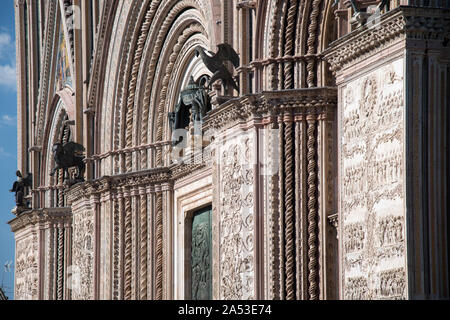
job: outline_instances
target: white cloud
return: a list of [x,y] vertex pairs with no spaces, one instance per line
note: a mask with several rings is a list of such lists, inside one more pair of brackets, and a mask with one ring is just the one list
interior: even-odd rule
[[17,118],[16,116],[4,115],[0,118],[0,125],[12,126],[16,126],[17,122]]
[[16,89],[17,84],[16,81],[15,51],[15,44],[9,34],[5,32],[0,32],[0,86],[4,86],[9,88]]
[[10,64],[14,62],[15,60],[15,43],[12,39],[9,33],[3,32],[0,31],[0,60],[7,60]]
[[16,70],[15,66],[7,65],[0,65],[0,85],[5,86],[11,88],[16,88],[17,85],[16,80]]

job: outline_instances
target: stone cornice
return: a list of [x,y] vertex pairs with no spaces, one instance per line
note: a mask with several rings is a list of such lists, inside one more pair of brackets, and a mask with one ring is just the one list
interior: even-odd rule
[[47,223],[60,224],[70,224],[72,220],[72,214],[70,208],[47,208],[43,209],[37,209],[25,212],[20,215],[7,223],[11,226],[12,232],[16,233],[27,226]]
[[264,92],[257,94],[248,95],[230,100],[210,112],[205,119],[204,130],[211,128],[218,129],[232,126],[240,122],[246,122],[255,119],[262,119],[267,117],[271,117],[287,113],[301,114],[314,113],[325,113],[335,109],[337,102],[337,92],[336,88],[328,87],[320,88],[298,89],[268,92]]
[[119,189],[135,189],[143,186],[160,185],[169,183],[170,184],[172,180],[170,169],[166,167],[156,168],[143,171],[122,174],[115,176],[105,176],[96,180],[78,184],[66,191],[68,198],[68,203],[70,204],[82,198],[89,198],[92,196],[98,196],[103,193],[108,192],[114,192]]
[[140,187],[159,186],[168,185],[169,187],[173,186],[174,181],[185,177],[205,167],[205,164],[178,164],[168,167],[156,168],[148,170],[123,174],[115,176],[106,176],[96,180],[78,184],[66,191],[69,204],[83,198],[87,199],[93,197],[97,197],[106,192],[117,192],[118,190],[122,191],[127,189],[132,190],[137,189]]
[[336,72],[347,66],[363,60],[367,57],[373,55],[389,46],[395,42],[408,39],[421,40],[436,40],[443,41],[445,37],[449,37],[450,21],[450,9],[445,9],[421,8],[413,7],[401,6],[383,15],[371,27],[362,26],[351,33],[343,37],[332,43],[330,47],[322,53],[325,60],[330,63],[332,72]]

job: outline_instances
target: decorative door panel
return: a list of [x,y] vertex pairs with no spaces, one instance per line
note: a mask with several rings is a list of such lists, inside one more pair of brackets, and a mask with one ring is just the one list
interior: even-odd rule
[[212,210],[210,206],[195,213],[193,219],[192,225],[191,252],[191,296],[193,300],[212,300],[212,272],[211,268],[212,264]]

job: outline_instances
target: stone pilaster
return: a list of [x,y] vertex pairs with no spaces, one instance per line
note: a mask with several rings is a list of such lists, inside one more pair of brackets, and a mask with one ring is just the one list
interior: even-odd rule
[[370,26],[363,26],[337,41],[324,54],[336,76],[339,93],[338,139],[339,143],[339,234],[341,254],[341,297],[345,299],[378,299],[443,298],[448,297],[448,262],[446,237],[448,237],[446,188],[448,183],[441,178],[447,175],[445,146],[448,142],[447,125],[443,119],[447,118],[448,92],[448,48],[444,39],[449,30],[449,10],[441,9],[399,7],[383,15]]

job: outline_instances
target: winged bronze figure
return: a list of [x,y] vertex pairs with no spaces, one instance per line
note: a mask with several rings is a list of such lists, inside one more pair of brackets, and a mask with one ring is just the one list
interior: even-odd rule
[[77,167],[78,173],[76,179],[78,181],[84,181],[84,170],[85,172],[84,154],[85,148],[81,145],[77,143],[73,142],[69,142],[65,144],[58,143],[54,144],[52,149],[54,158],[56,165],[52,171],[50,175],[53,177],[57,170],[64,170],[64,178],[69,180],[69,174],[68,169],[72,167]]
[[226,88],[231,87],[238,91],[239,91],[238,85],[231,74],[226,65],[225,62],[230,61],[236,69],[240,64],[240,60],[238,55],[232,47],[228,44],[224,43],[218,45],[218,52],[216,53],[206,50],[200,46],[195,47],[196,54],[201,57],[204,64],[213,74],[209,82],[208,87],[211,88],[211,85],[216,81],[220,79]]

